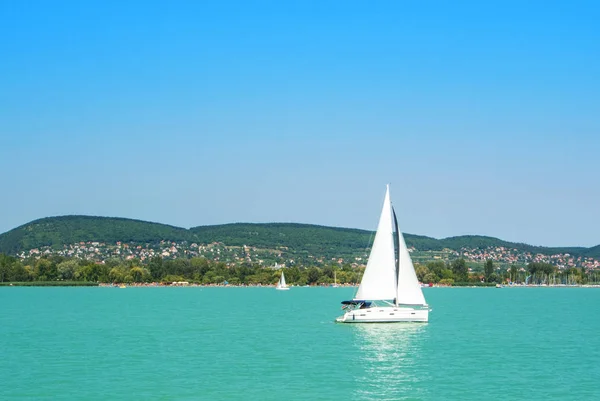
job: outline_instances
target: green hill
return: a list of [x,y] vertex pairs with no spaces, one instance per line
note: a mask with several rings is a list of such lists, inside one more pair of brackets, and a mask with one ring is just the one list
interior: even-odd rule
[[582,255],[588,257],[597,258],[595,259],[600,259],[600,245],[589,248],[584,248],[583,252],[582,250]]
[[[292,223],[268,223],[262,224],[240,223],[196,227],[188,229],[162,224],[122,218],[84,216],[62,216],[44,218],[30,222],[0,235],[0,253],[15,254],[21,251],[47,246],[57,248],[67,244],[94,241],[114,244],[118,241],[145,244],[156,244],[163,240],[180,242],[184,241],[200,243],[220,242],[230,246],[248,245],[260,248],[275,249],[288,248],[290,253],[312,255],[325,258],[345,257],[364,254],[372,240],[372,231]],[[600,246],[589,248],[578,247],[548,248],[504,241],[493,237],[469,235],[437,239],[420,235],[405,234],[407,245],[413,246],[420,251],[439,251],[446,249],[458,251],[462,248],[473,249],[477,248],[498,247],[514,248],[519,251],[545,254],[568,253],[578,256],[600,257]]]
[[119,241],[141,243],[157,243],[162,239],[176,241],[182,241],[190,239],[190,232],[185,229],[162,224],[123,218],[117,218],[86,216],[61,216],[44,218],[30,222],[0,235],[0,252],[11,254],[44,246],[61,247],[66,244],[72,244],[84,241],[94,241],[112,243]]
[[202,243],[219,242],[232,246],[240,246],[245,245],[263,248],[279,248],[284,247],[296,254],[303,253],[328,258],[345,257],[362,253],[369,247],[372,233],[364,230],[292,223],[269,223],[263,224],[236,223],[232,224],[192,227],[190,231],[195,234],[196,240]]
[[[448,237],[437,241],[439,245],[445,248],[456,250],[463,248],[480,249],[484,249],[488,247],[502,247],[514,249],[524,252],[548,254],[569,253],[575,255],[581,255],[588,248],[580,247],[546,247],[527,245],[529,244],[507,242],[494,237],[471,235]],[[417,247],[420,250],[426,250]]]

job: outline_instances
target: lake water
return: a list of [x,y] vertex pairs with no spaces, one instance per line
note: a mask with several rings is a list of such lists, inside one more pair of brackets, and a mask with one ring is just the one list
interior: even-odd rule
[[130,400],[135,399],[179,400],[493,400],[600,400],[600,288],[427,288],[424,293],[433,310],[428,324],[345,325],[332,323],[340,313],[339,302],[352,297],[355,288],[296,288],[283,292],[268,288],[0,288],[0,399]]

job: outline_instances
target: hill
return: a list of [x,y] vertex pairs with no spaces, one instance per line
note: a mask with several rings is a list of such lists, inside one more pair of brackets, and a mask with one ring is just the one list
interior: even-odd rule
[[575,255],[582,255],[589,249],[582,247],[549,247],[535,246],[522,243],[515,243],[504,241],[494,237],[471,235],[463,235],[465,236],[448,237],[437,241],[440,247],[456,250],[463,248],[478,249],[484,249],[490,247],[502,247],[516,249],[521,252],[549,254],[569,253]]
[[[365,230],[290,223],[263,223],[259,224],[243,223],[194,227],[190,229],[196,236],[197,240],[204,243],[214,241],[222,242],[228,245],[250,245],[260,247],[286,246],[296,251],[305,250],[312,254],[326,256],[333,251],[335,255],[345,256],[349,252],[355,254],[368,248],[372,240],[373,232]],[[594,248],[574,247],[543,247],[505,241],[493,237],[472,235],[457,236],[440,239],[424,236],[404,233],[405,241],[409,247],[414,247],[420,251],[440,251],[447,249],[458,251],[463,248],[470,249],[485,249],[489,247],[501,247],[516,249],[520,252],[551,254],[567,253],[584,256],[600,256],[600,245]]]
[[[269,249],[289,248],[290,253],[312,255],[325,258],[346,257],[353,255],[364,255],[372,240],[373,232],[365,230],[292,223],[238,223],[195,227],[188,229],[162,224],[123,218],[84,216],[61,216],[44,218],[30,222],[0,235],[0,252],[10,254],[46,246],[60,248],[64,245],[93,241],[115,244],[118,241],[129,243],[150,244],[158,244],[162,240],[168,241],[205,243],[220,242],[230,246],[240,246],[245,245]],[[421,251],[440,251],[446,249],[459,251],[463,248],[474,249],[484,249],[490,247],[502,247],[516,249],[520,252],[542,253],[548,255],[560,253],[569,253],[576,256],[600,257],[600,246],[589,248],[578,247],[548,248],[504,241],[493,237],[470,235],[437,239],[425,236],[405,234],[407,245],[412,246]]]
[[582,252],[582,255],[586,257],[590,257],[598,259],[599,257],[600,259],[600,245],[595,246],[590,248],[584,248]]
[[156,243],[163,239],[175,241],[184,241],[190,239],[190,232],[186,229],[162,224],[130,219],[88,216],[60,216],[39,219],[16,228],[0,235],[0,252],[11,254],[26,250],[48,246],[56,248],[68,244],[91,241],[114,243],[118,241],[140,243]]
[[313,255],[329,259],[336,257],[346,257],[363,253],[369,248],[372,232],[364,230],[293,223],[268,223],[264,224],[250,223],[234,223],[232,224],[194,227],[189,230],[195,235],[196,240],[202,243],[219,242],[232,246],[240,246],[245,245],[263,248],[287,248],[291,253]]

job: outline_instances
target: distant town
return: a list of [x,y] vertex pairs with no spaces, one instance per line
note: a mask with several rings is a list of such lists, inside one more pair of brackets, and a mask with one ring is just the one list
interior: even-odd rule
[[[145,261],[157,257],[171,259],[201,257],[231,265],[242,262],[247,262],[264,267],[283,268],[291,266],[306,267],[306,266],[349,265],[353,267],[365,266],[368,255],[368,249],[363,253],[344,258],[332,258],[327,261],[324,257],[304,253],[300,255],[289,252],[288,248],[283,246],[276,249],[266,249],[250,246],[231,246],[218,242],[203,244],[181,242],[161,241],[158,245],[117,242],[113,244],[101,242],[81,242],[64,246],[58,249],[50,247],[41,247],[18,253],[19,259],[36,258],[52,255],[77,258],[102,263],[109,259]],[[523,252],[505,247],[490,247],[483,249],[473,249],[463,248],[459,251],[447,249],[440,251],[419,251],[413,247],[409,249],[415,262],[422,263],[439,260],[446,262],[461,258],[476,265],[491,260],[500,266],[508,266],[512,265],[523,266],[533,262],[553,264],[560,270],[579,268],[590,270],[600,269],[600,260],[590,257],[576,257],[567,253],[562,253],[549,255],[538,253]]]

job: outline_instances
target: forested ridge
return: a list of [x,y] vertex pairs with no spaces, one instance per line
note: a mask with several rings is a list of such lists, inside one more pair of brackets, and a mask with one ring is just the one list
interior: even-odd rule
[[[189,229],[163,224],[123,218],[87,216],[61,216],[39,219],[23,225],[0,235],[0,252],[13,255],[19,252],[46,246],[56,248],[75,243],[93,241],[108,243],[123,242],[141,244],[155,244],[165,241],[200,243],[220,242],[230,246],[248,245],[263,248],[275,248],[286,247],[297,252],[305,252],[315,256],[330,257],[343,257],[363,252],[369,247],[373,233],[365,230],[293,223],[237,223],[194,227]],[[600,245],[591,248],[573,247],[550,248],[510,242],[491,237],[472,235],[460,236],[438,239],[420,235],[404,234],[408,247],[414,247],[420,251],[439,251],[445,249],[459,251],[463,248],[507,247],[523,252],[540,253],[544,254],[567,253],[577,256],[600,257]]]
[[[289,283],[298,285],[332,283],[336,270],[338,283],[358,283],[362,274],[367,252],[373,238],[373,232],[364,230],[292,223],[270,223],[262,224],[240,223],[195,227],[188,229],[162,224],[129,219],[85,216],[61,216],[37,220],[0,235],[0,285],[16,282],[49,284],[98,282],[133,283],[188,281],[204,284],[262,285],[275,283],[281,270],[274,261],[260,260],[271,253],[279,255],[279,262],[286,265],[285,271]],[[439,240],[430,237],[406,234],[406,244],[426,253],[449,249],[456,251],[454,260],[442,261],[422,260],[415,264],[419,281],[446,284],[459,283],[480,284],[483,278],[484,284],[510,281],[536,283],[585,283],[598,281],[598,269],[572,268],[559,269],[550,263],[529,262],[526,266],[513,264],[509,266],[495,265],[488,259],[483,266],[471,261],[471,271],[461,253],[461,249],[504,247],[530,253],[588,255],[600,252],[600,246],[592,248],[546,248],[508,242],[486,236],[459,236]],[[102,248],[102,243],[111,244],[110,251],[94,259],[69,254],[64,250]],[[157,251],[148,258],[126,257],[121,253],[131,249],[149,250],[155,244]],[[226,262],[223,253],[228,250],[238,256]],[[219,246],[206,245],[204,251],[213,252],[201,256],[199,244],[215,244]],[[30,253],[23,252],[39,248],[46,250]],[[197,253],[185,253],[192,249]]]

